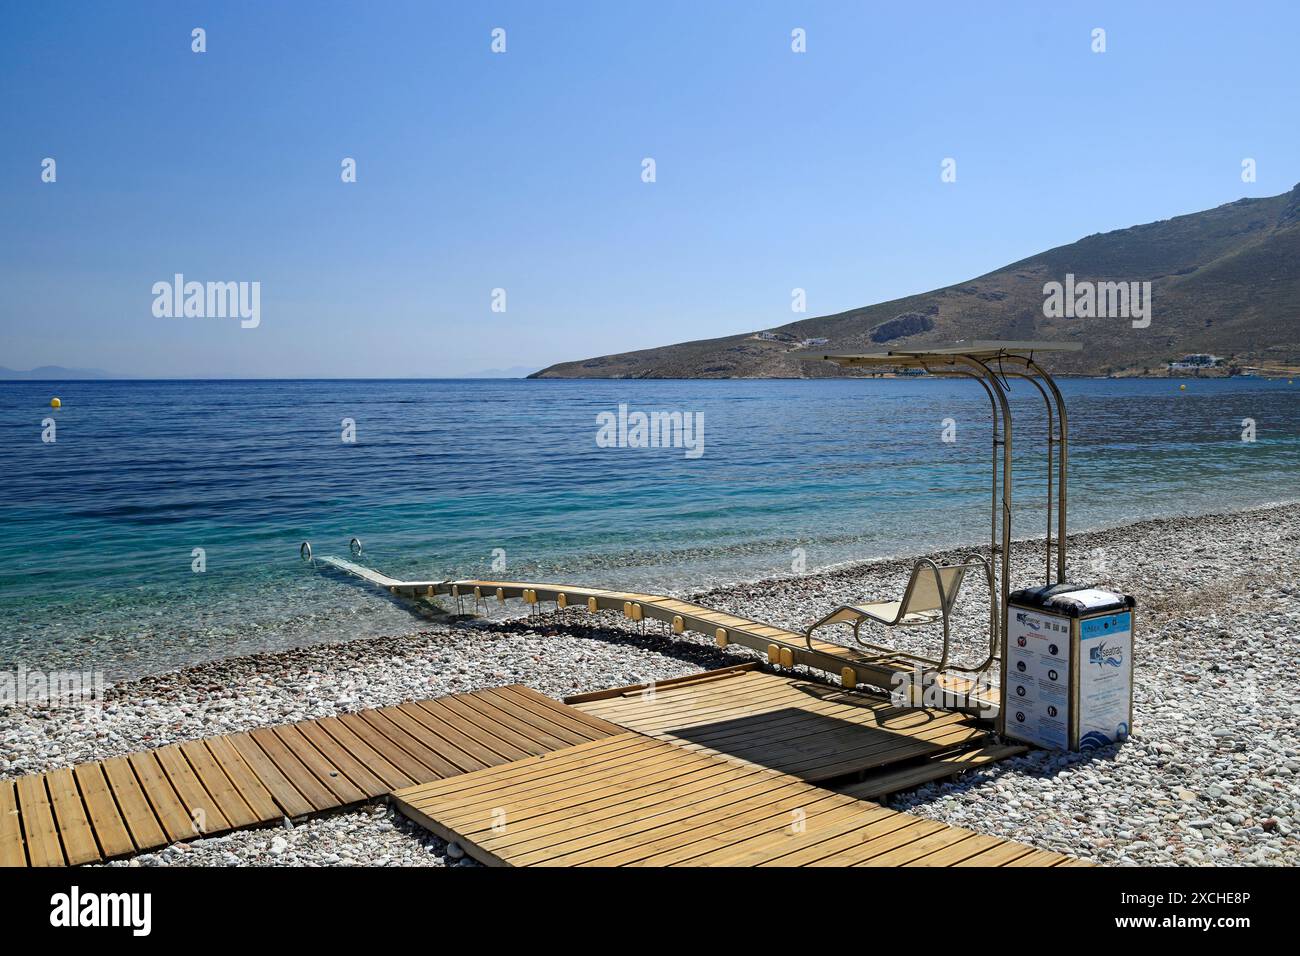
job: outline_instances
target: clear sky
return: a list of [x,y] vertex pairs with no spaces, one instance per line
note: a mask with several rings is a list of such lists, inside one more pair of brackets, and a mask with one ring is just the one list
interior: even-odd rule
[[[0,22],[0,365],[93,367],[139,376],[460,376],[769,327],[792,320],[791,289],[807,289],[808,315],[827,314],[956,282],[1085,235],[1287,190],[1300,180],[1299,5],[1293,2],[996,3],[738,2],[163,2],[3,4]],[[155,318],[152,286],[180,272],[189,280],[261,282],[260,326],[244,330],[231,318]],[[205,28],[207,53],[192,53],[192,28]],[[343,158],[356,159],[357,183],[341,182]],[[505,29],[506,53],[491,52],[491,30]],[[943,159],[956,159],[957,182],[941,182]],[[1242,182],[1241,161],[1256,159],[1257,182]],[[506,312],[491,311],[493,288],[506,289]],[[805,29],[807,53],[791,51],[793,29]],[[56,182],[41,182],[44,158],[56,160]],[[656,182],[641,181],[644,158],[656,160]],[[1106,53],[1091,51],[1096,27],[1106,29]]]

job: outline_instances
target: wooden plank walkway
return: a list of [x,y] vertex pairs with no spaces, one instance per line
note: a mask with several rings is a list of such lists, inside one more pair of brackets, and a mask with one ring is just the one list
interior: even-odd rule
[[[736,643],[768,655],[771,665],[789,668],[800,665],[819,669],[838,678],[845,677],[845,667],[852,668],[852,682],[893,690],[897,676],[914,674],[912,662],[869,656],[849,646],[819,639],[807,640],[803,634],[666,596],[586,587],[578,585],[464,579],[433,581],[399,581],[372,569],[336,557],[324,556],[315,559],[316,563],[344,571],[398,596],[421,602],[445,594],[460,602],[521,599],[532,605],[552,604],[558,608],[619,611],[633,621],[658,620],[668,625],[676,632],[691,631],[714,638],[721,644]],[[980,685],[961,674],[949,673],[938,676],[938,683],[952,694],[944,706],[978,708],[989,718],[997,715],[998,689]]]
[[861,782],[836,787],[838,792],[864,799],[876,799],[898,792],[915,788],[927,783],[956,777],[972,769],[1027,752],[1029,748],[1023,745],[992,744],[952,754],[944,754],[919,763],[884,769],[877,773],[869,775]]
[[[616,696],[596,695],[568,699],[579,710],[685,748],[715,754],[780,771],[814,783],[985,746],[990,733],[972,718],[954,711],[897,707],[884,699],[786,675],[747,669],[732,669],[724,673],[702,675],[670,685],[628,689]],[[962,769],[949,767],[945,772],[950,775]]]
[[518,685],[514,685],[208,738],[0,782],[0,866],[53,866],[89,863],[149,850],[174,842],[347,806],[391,792],[622,734],[622,728]]
[[395,792],[393,798],[400,811],[447,840],[455,840],[474,858],[491,865],[536,866],[710,865],[806,866],[1076,865],[1072,858],[902,813],[814,786],[793,776],[633,732],[628,732],[502,766]]

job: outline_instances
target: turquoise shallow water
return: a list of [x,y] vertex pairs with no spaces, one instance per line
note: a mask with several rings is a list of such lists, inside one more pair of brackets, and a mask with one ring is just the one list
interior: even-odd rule
[[[988,402],[973,383],[935,380],[847,381],[385,381],[308,381],[0,383],[0,614],[0,668],[74,666],[128,676],[215,657],[410,627],[412,619],[369,592],[303,570],[297,544],[309,538],[319,553],[343,553],[352,534],[363,538],[369,561],[397,576],[489,575],[494,549],[504,549],[507,574],[680,592],[731,580],[790,573],[793,549],[803,548],[808,568],[983,540],[987,525]],[[1062,383],[1071,411],[1071,530],[1155,516],[1209,511],[1300,498],[1300,384],[1238,379],[1192,382],[1073,380]],[[704,414],[704,454],[690,459],[683,449],[599,447],[597,414],[628,408]],[[1041,400],[1023,384],[1016,387],[1019,535],[1037,534],[1042,527]],[[58,441],[42,443],[41,420],[54,416]],[[356,420],[357,442],[340,441],[343,418]],[[206,572],[192,571],[193,548],[206,551]],[[1241,441],[1245,418],[1255,420],[1257,442]],[[956,422],[956,442],[940,440],[946,418]],[[46,405],[54,393],[65,403],[56,413]]]

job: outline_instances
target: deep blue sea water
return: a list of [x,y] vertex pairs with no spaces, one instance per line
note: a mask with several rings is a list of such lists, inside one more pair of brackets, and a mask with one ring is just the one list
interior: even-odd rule
[[[494,549],[504,549],[508,576],[684,593],[713,583],[790,573],[793,549],[804,548],[808,568],[985,540],[988,520],[988,400],[972,382],[915,379],[808,381],[244,381],[0,383],[0,668],[74,666],[130,676],[213,657],[410,628],[411,618],[370,592],[303,569],[297,545],[308,538],[318,553],[344,554],[351,535],[364,540],[368,561],[396,576],[500,575],[490,570]],[[1062,383],[1071,413],[1071,530],[1300,498],[1300,383],[1238,380],[1156,380],[1070,380]],[[635,410],[703,412],[704,454],[690,459],[682,449],[598,447],[596,415],[622,403]],[[1016,386],[1018,537],[1040,533],[1043,484],[1041,399],[1024,384]],[[356,420],[356,443],[341,441],[343,418]],[[57,441],[42,442],[42,419],[57,421]],[[192,571],[194,548],[206,549],[206,572]],[[940,440],[945,418],[956,421],[956,442]],[[1255,420],[1257,441],[1241,441],[1245,418]]]

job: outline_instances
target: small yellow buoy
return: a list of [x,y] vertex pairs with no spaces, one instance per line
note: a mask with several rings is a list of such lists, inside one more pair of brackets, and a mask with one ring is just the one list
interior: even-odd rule
[[1183,384],[1180,384],[1180,390],[1186,390],[1187,385]]
[[53,397],[50,401],[50,407],[57,409],[61,407],[61,400],[57,397]]

